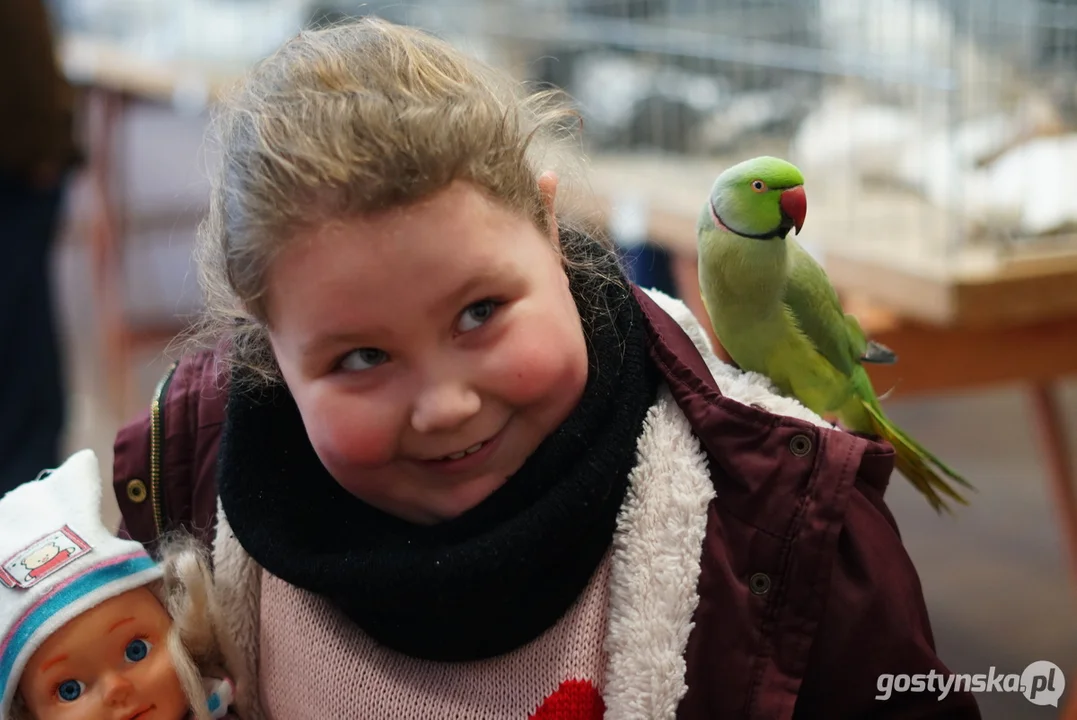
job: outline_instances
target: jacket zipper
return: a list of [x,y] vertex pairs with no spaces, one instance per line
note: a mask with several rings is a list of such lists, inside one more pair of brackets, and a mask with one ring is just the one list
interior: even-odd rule
[[177,367],[178,363],[173,363],[158,383],[155,389],[151,405],[150,422],[150,496],[155,528],[155,535],[158,539],[163,533],[164,523],[162,494],[161,490],[163,446],[164,436],[163,407],[165,398],[172,378]]

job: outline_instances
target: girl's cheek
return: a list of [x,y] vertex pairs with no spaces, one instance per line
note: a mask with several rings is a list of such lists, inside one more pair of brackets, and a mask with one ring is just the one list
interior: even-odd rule
[[392,461],[395,455],[398,438],[394,412],[389,408],[379,407],[344,396],[335,398],[322,398],[303,413],[304,419],[311,442],[320,458],[330,471],[356,467],[377,467]]
[[585,382],[587,370],[586,349],[577,347],[570,336],[559,328],[539,325],[528,328],[520,328],[504,339],[499,349],[496,375],[502,379],[502,396],[516,404],[525,405],[551,399],[562,388],[567,390],[577,384],[581,377]]

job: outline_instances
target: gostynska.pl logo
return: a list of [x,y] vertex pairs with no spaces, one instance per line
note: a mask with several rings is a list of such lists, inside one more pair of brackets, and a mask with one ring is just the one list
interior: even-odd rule
[[940,701],[954,692],[1021,692],[1030,703],[1042,706],[1051,705],[1057,707],[1059,699],[1065,688],[1065,678],[1060,668],[1052,662],[1043,660],[1030,663],[1022,673],[1000,673],[993,665],[986,674],[942,674],[933,670],[925,674],[884,674],[879,676],[877,683],[878,694],[875,698],[882,701],[888,700],[895,693],[934,693]]

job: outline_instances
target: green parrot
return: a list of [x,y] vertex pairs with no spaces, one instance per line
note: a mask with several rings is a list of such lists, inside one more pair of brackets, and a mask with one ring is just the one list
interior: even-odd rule
[[698,271],[702,299],[716,336],[735,363],[743,369],[766,375],[781,393],[795,398],[818,415],[836,417],[846,429],[882,437],[895,448],[897,469],[923,494],[937,512],[947,508],[943,494],[965,505],[966,501],[935,469],[967,489],[972,486],[886,417],[863,363],[894,363],[897,356],[884,345],[868,340],[855,317],[844,312],[837,294],[822,268],[788,232],[800,232],[807,212],[803,178],[797,167],[776,157],[757,157],[732,166],[717,177],[698,219]]

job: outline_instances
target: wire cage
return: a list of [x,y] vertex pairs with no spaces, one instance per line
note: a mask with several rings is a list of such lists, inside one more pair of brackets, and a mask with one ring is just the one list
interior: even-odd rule
[[[691,244],[693,221],[715,175],[733,162],[764,153],[794,160],[805,173],[811,207],[801,241],[824,256],[837,283],[882,296],[898,308],[936,319],[954,320],[957,309],[943,301],[954,283],[973,282],[1011,288],[993,307],[1001,313],[1028,290],[1011,280],[1015,273],[1035,284],[1040,302],[1023,301],[1019,316],[1077,311],[1077,235],[1077,196],[1066,181],[1065,169],[1077,163],[1077,0],[478,0],[464,2],[395,6],[404,20],[469,41],[526,78],[565,87],[581,105],[598,189],[618,208],[633,205],[683,220],[670,226],[671,244]],[[935,297],[922,291],[937,282]]]
[[[991,306],[996,314],[1024,296],[1022,316],[1077,311],[1077,194],[1071,191],[1064,171],[1077,163],[1077,0],[407,0],[174,0],[51,0],[62,8],[69,27],[121,25],[137,15],[152,29],[128,33],[140,53],[162,57],[199,56],[201,64],[237,68],[263,54],[298,28],[368,14],[419,26],[454,40],[525,79],[562,86],[575,98],[585,119],[585,139],[592,162],[592,183],[621,239],[650,237],[688,251],[694,246],[694,221],[715,175],[735,161],[767,153],[797,162],[806,175],[809,217],[799,240],[824,256],[835,283],[881,295],[895,307],[937,319],[954,319],[950,289],[962,282],[1010,289]],[[1017,275],[1033,283],[1037,301],[1028,300],[1028,284],[1010,282]]]

